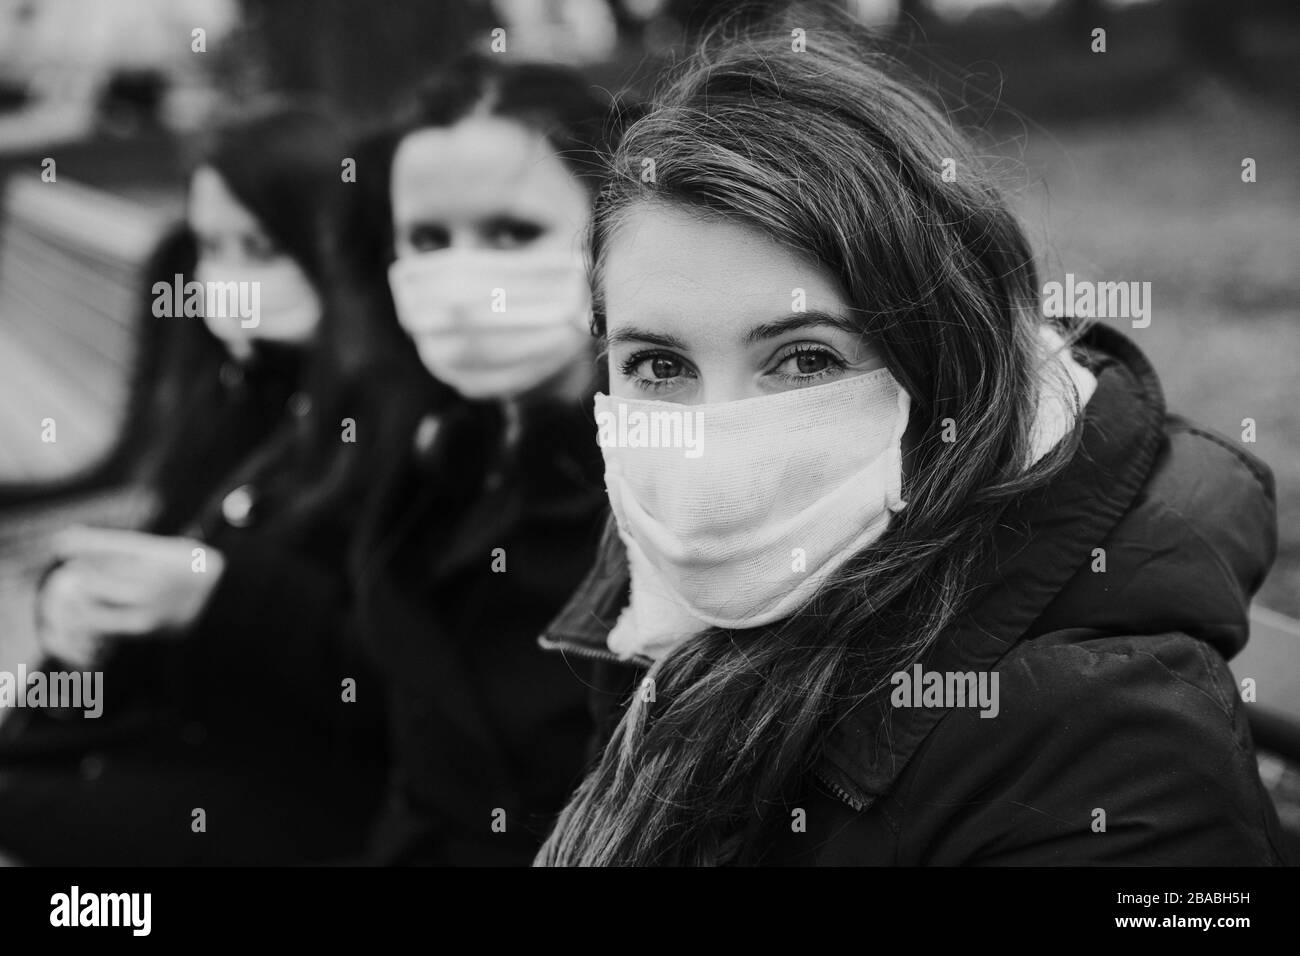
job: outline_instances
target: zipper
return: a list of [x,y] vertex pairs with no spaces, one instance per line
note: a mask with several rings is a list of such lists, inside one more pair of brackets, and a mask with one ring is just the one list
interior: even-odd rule
[[827,775],[821,769],[814,767],[812,771],[813,776],[832,793],[835,797],[843,802],[856,812],[861,812],[867,808],[868,803],[853,797],[844,789],[837,784],[831,781]]
[[626,660],[622,658],[605,648],[595,647],[561,639],[557,640],[544,633],[537,638],[538,644],[544,649],[594,660],[618,663],[630,666],[635,666],[635,662]]

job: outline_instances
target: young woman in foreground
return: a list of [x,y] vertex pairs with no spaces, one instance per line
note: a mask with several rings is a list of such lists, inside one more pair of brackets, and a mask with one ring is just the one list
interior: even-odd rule
[[[1167,416],[1155,372],[1130,340],[1100,325],[1079,333],[1074,352],[1041,316],[1032,253],[1019,225],[940,110],[882,70],[841,30],[809,31],[806,53],[790,52],[788,32],[731,43],[693,63],[621,141],[593,223],[597,325],[609,352],[610,396],[596,400],[615,524],[596,568],[542,641],[557,650],[599,658],[604,752],[568,805],[536,862],[553,865],[754,864],[1263,864],[1279,862],[1277,819],[1259,781],[1244,710],[1225,662],[1247,639],[1247,603],[1271,562],[1275,536],[1271,473],[1236,446]],[[692,415],[696,447],[640,447],[616,426],[641,411]],[[967,699],[933,693],[933,672],[949,690],[966,674]],[[956,181],[940,176],[947,158],[956,159]]]

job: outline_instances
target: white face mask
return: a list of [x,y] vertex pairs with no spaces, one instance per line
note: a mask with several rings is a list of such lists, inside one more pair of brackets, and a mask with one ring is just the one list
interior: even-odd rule
[[[621,537],[628,551],[632,597],[608,639],[609,648],[622,657],[660,658],[675,645],[710,626],[746,628],[777,622],[799,609],[838,568],[885,532],[892,513],[903,508],[901,443],[908,421],[909,397],[886,368],[831,383],[733,402],[692,406],[598,395],[596,401],[608,495]],[[663,425],[674,420],[660,417],[659,442],[653,426],[637,431],[637,422],[651,423],[665,413],[691,416],[693,448],[643,446],[663,443]]]
[[582,255],[570,250],[501,251],[453,249],[400,258],[390,266],[389,280],[399,321],[416,344],[423,363],[434,376],[470,399],[511,397],[529,390],[560,372],[589,345],[590,301]]
[[246,357],[252,350],[251,340],[258,339],[289,344],[303,344],[310,340],[320,320],[323,309],[321,301],[311,281],[297,263],[287,257],[270,263],[230,266],[213,264],[210,260],[199,260],[194,276],[205,288],[204,322],[214,336],[221,340],[236,358]]

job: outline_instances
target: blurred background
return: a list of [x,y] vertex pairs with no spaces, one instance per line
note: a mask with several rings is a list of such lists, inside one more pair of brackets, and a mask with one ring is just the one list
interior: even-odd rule
[[[1252,451],[1272,466],[1277,478],[1280,536],[1277,563],[1258,598],[1252,646],[1233,668],[1269,681],[1270,696],[1300,710],[1300,512],[1300,391],[1295,386],[1300,344],[1300,111],[1300,5],[1291,0],[843,0],[840,5],[878,29],[883,42],[937,88],[952,111],[980,137],[1040,250],[1043,277],[1152,282],[1154,315],[1149,329],[1123,328],[1155,362],[1172,408],[1238,441],[1246,418],[1256,423]],[[0,0],[0,484],[20,488],[72,475],[106,453],[123,421],[135,275],[162,227],[180,214],[188,147],[214,111],[270,90],[319,96],[361,123],[385,115],[415,80],[446,58],[487,43],[492,28],[505,27],[513,55],[579,64],[608,89],[643,89],[733,3],[691,0]],[[48,416],[59,420],[58,445],[39,442],[36,424]],[[1296,786],[1281,764],[1266,770],[1273,787]],[[11,521],[0,548],[18,548],[22,540]],[[56,162],[58,189],[41,178],[50,158]],[[1255,160],[1256,182],[1242,182],[1242,162]],[[1106,31],[1105,53],[1092,51],[1097,27]],[[0,631],[0,665],[12,656]]]

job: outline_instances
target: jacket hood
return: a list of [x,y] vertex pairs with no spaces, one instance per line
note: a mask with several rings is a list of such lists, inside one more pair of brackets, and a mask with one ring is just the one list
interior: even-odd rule
[[1071,627],[1130,634],[1182,632],[1212,645],[1226,660],[1236,655],[1247,642],[1249,604],[1274,560],[1277,542],[1273,476],[1266,466],[1224,437],[1199,428],[1177,416],[1168,416],[1149,478],[1131,507],[1105,538],[1096,545],[1089,560],[1058,593],[1025,637]]
[[[992,554],[972,583],[974,599],[922,658],[926,670],[947,672],[990,671],[1017,643],[1051,631],[1078,630],[1082,636],[1161,634],[1179,630],[1211,645],[1226,658],[1246,643],[1248,602],[1270,565],[1277,545],[1272,480],[1266,467],[1226,440],[1166,414],[1162,390],[1149,362],[1129,339],[1110,327],[1094,324],[1078,342],[1097,379],[1097,389],[1085,409],[1081,445],[1067,466],[1047,486],[1025,495],[1007,509],[994,535]],[[886,695],[875,695],[835,725],[816,773],[850,806],[862,810],[888,789],[912,754],[946,712],[939,708],[891,709]],[[541,640],[542,646],[586,656],[611,658],[604,640],[627,599],[627,562],[615,534],[607,533],[598,563]]]

